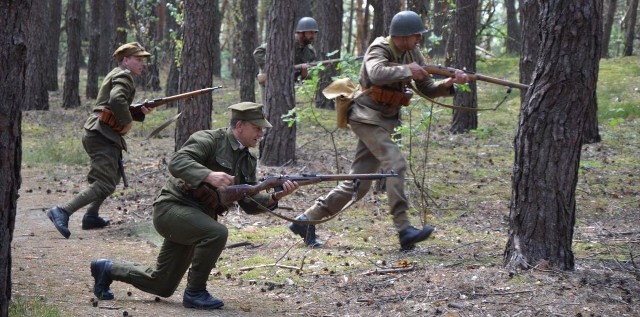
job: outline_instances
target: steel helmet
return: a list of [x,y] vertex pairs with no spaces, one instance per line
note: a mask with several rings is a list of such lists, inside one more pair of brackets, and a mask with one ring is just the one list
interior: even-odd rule
[[309,31],[318,32],[318,26],[316,20],[310,17],[302,17],[298,22],[296,27],[295,32],[304,32]]
[[416,34],[421,34],[428,31],[425,28],[424,24],[419,15],[412,11],[402,11],[396,14],[395,14],[391,21],[389,35],[394,36],[406,36]]

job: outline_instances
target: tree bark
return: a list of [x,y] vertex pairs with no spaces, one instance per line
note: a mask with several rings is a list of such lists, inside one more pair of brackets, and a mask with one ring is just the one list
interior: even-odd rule
[[267,166],[280,166],[288,163],[295,162],[296,125],[289,127],[282,119],[282,115],[286,114],[295,107],[294,79],[291,73],[294,62],[294,40],[293,36],[296,22],[294,15],[298,0],[281,0],[273,2],[269,10],[268,23],[270,43],[267,47],[265,73],[269,74],[269,78],[266,82],[265,89],[265,107],[266,117],[273,127],[267,131],[260,145],[260,157],[261,163]]
[[[180,92],[186,92],[213,86],[213,57],[214,37],[218,35],[214,33],[215,26],[212,18],[217,10],[209,1],[192,0],[185,0],[184,30],[183,47],[181,55],[181,69]],[[178,109],[182,114],[176,125],[175,134],[175,151],[179,150],[193,132],[211,128],[212,100],[210,93],[200,96],[179,101]]]
[[625,39],[624,43],[623,56],[633,56],[633,45],[635,37],[635,28],[637,19],[637,15],[638,5],[639,0],[629,0],[628,4],[627,13],[625,16],[625,26],[626,24],[625,33]]
[[4,74],[10,76],[11,80],[0,80],[0,177],[2,181],[0,185],[0,235],[0,317],[9,317],[8,308],[10,303],[12,291],[12,261],[11,248],[15,225],[18,195],[21,184],[21,108],[26,94],[25,77],[27,66],[27,60],[28,43],[24,41],[28,35],[24,33],[27,29],[27,21],[32,9],[32,0],[25,0],[12,3],[4,2],[0,3],[0,58],[0,68]]
[[66,18],[67,48],[67,55],[65,69],[65,78],[63,90],[63,107],[68,109],[71,108],[77,108],[81,106],[79,91],[79,73],[81,54],[81,14],[83,11],[82,7],[84,6],[86,0],[69,0],[67,5]]
[[90,5],[89,41],[89,52],[87,68],[87,75],[85,93],[85,97],[89,99],[96,99],[98,94],[99,76],[100,71],[99,69],[100,47],[101,35],[100,24],[102,12],[101,12],[103,0],[91,0]]
[[583,1],[579,3],[563,0],[538,1],[540,13],[540,43],[537,62],[531,86],[526,95],[521,111],[518,131],[514,143],[515,151],[509,221],[509,236],[504,255],[504,262],[508,269],[524,268],[528,269],[540,265],[562,270],[574,270],[574,255],[571,247],[574,227],[576,206],[575,195],[583,136],[583,129],[591,96],[584,91],[596,91],[600,54],[599,37],[601,26],[602,2],[598,0]]
[[602,51],[601,55],[604,59],[610,57],[609,52],[609,46],[610,42],[613,23],[615,18],[615,14],[617,7],[617,0],[606,0],[604,4],[605,4],[604,9],[605,14],[604,15],[603,29],[602,46]]
[[49,91],[56,91],[59,89],[58,76],[58,60],[59,56],[61,20],[62,0],[51,0],[50,4],[49,21],[47,33],[48,44],[47,45],[48,49],[46,54],[44,54],[46,59],[46,68],[45,72],[46,78],[46,86]]
[[444,57],[446,53],[446,43],[450,33],[450,19],[451,15],[449,11],[450,9],[450,5],[448,0],[434,0],[433,18],[433,35],[440,40],[433,44],[430,54],[431,57]]
[[[315,10],[319,29],[319,34],[316,47],[318,54],[318,60],[341,58],[340,50],[342,42],[342,37],[334,35],[342,33],[342,19],[344,12],[341,0],[325,0],[317,3]],[[324,65],[325,69],[319,73],[318,82],[314,100],[316,107],[326,109],[335,109],[334,101],[328,99],[322,94],[322,90],[328,86],[332,82],[332,78],[338,75],[337,67],[337,63]],[[337,53],[330,56],[328,54],[338,51]]]
[[530,84],[534,69],[536,64],[540,39],[540,30],[538,25],[539,17],[539,8],[537,0],[523,0],[521,9],[523,13],[522,16],[522,32],[527,35],[522,38],[522,47],[519,66],[520,70],[520,82],[524,84]]
[[213,63],[213,75],[219,78],[221,77],[221,62],[222,58],[221,54],[222,50],[220,40],[221,27],[223,18],[222,14],[218,8],[219,6],[218,0],[210,0],[209,4],[213,10],[212,15],[209,17],[213,19],[213,31],[212,48],[213,57],[212,55]]
[[[471,72],[475,72],[476,68],[476,57],[475,50],[476,42],[475,38],[477,23],[476,19],[477,17],[476,12],[478,8],[478,0],[457,0],[456,5],[457,9],[455,15],[454,33],[456,34],[454,46],[455,48],[454,67],[460,69],[465,69]],[[454,110],[450,132],[455,134],[460,133],[465,133],[472,129],[476,129],[478,124],[478,117],[476,111],[466,111]],[[457,93],[454,97],[454,106],[470,108],[477,108],[477,86],[475,81],[470,81],[469,84],[471,91],[467,93]]]
[[522,34],[520,24],[518,20],[518,11],[515,6],[516,0],[505,0],[505,4],[507,16],[507,29],[506,50],[507,54],[512,55],[519,55],[520,51]]
[[24,96],[23,110],[49,110],[49,104],[47,76],[45,72],[47,64],[47,54],[49,40],[47,37],[47,30],[48,24],[42,21],[48,21],[48,3],[42,3],[32,7],[29,18],[27,32],[27,40],[29,48],[27,58],[27,68],[25,80],[26,89],[29,93]]
[[239,67],[240,85],[240,101],[247,101],[256,102],[255,88],[256,76],[258,70],[252,54],[255,44],[258,43],[257,24],[257,7],[254,0],[240,0],[240,8],[242,20],[238,22],[240,33],[240,49],[237,62]]

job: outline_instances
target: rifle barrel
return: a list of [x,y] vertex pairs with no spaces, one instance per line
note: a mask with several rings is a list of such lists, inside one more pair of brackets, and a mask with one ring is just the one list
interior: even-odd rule
[[[471,80],[478,80],[492,83],[505,86],[527,90],[529,87],[529,85],[513,82],[492,77],[484,75],[463,70]],[[455,72],[457,69],[453,68],[445,67],[437,65],[427,65],[422,67],[431,74],[436,74],[449,77],[455,77]]]

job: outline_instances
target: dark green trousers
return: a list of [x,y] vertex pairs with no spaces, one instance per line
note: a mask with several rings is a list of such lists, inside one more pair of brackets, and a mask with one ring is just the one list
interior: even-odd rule
[[228,233],[227,228],[205,213],[200,209],[174,202],[166,202],[154,203],[153,223],[158,233],[165,238],[157,258],[155,267],[148,267],[129,262],[122,262],[114,261],[111,271],[112,279],[130,284],[143,291],[163,297],[169,297],[174,293],[187,270],[190,268],[186,287],[191,290],[205,290],[209,275],[226,244]]
[[90,158],[90,169],[87,178],[89,185],[66,204],[61,206],[70,215],[86,205],[90,205],[86,213],[97,215],[102,202],[114,192],[120,180],[121,176],[118,169],[118,163],[122,155],[122,149],[97,131],[92,131],[86,130],[82,140],[84,148]]

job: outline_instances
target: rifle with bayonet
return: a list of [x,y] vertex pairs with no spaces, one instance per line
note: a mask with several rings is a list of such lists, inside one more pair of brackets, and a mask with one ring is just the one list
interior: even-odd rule
[[184,93],[176,95],[148,100],[142,103],[130,105],[129,109],[133,117],[142,114],[141,107],[153,108],[175,101],[188,98],[198,96],[223,87],[221,86],[214,87],[206,88]]
[[392,173],[366,174],[340,174],[328,175],[304,174],[297,176],[282,175],[280,176],[270,176],[263,178],[256,185],[242,184],[228,186],[224,188],[215,188],[205,182],[195,189],[184,188],[191,192],[193,197],[205,206],[213,210],[217,214],[222,214],[236,202],[248,197],[252,196],[264,190],[273,189],[277,192],[282,190],[283,183],[287,181],[292,181],[301,186],[319,183],[329,181],[339,181],[350,180],[354,182],[353,200],[355,200],[360,182],[364,180],[375,180],[384,179],[388,177],[398,177],[398,174],[391,172]]
[[[335,59],[331,59],[325,60],[306,63],[298,64],[294,65],[294,73],[296,73],[300,72],[305,65],[312,67],[312,66],[316,66],[320,64],[331,64],[336,63],[341,61],[345,61],[345,59],[337,58]],[[267,74],[265,73],[259,73],[257,76],[258,84],[262,85],[266,82],[267,78]],[[353,60],[358,60],[363,58],[363,56],[358,56],[353,58]]]
[[[477,80],[515,88],[523,89],[525,90],[529,88],[529,85],[513,82],[496,78],[483,75],[478,73],[461,70],[466,73],[470,80]],[[458,69],[437,65],[433,65],[429,64],[422,67],[430,74],[436,74],[448,77],[455,77],[455,73]]]

